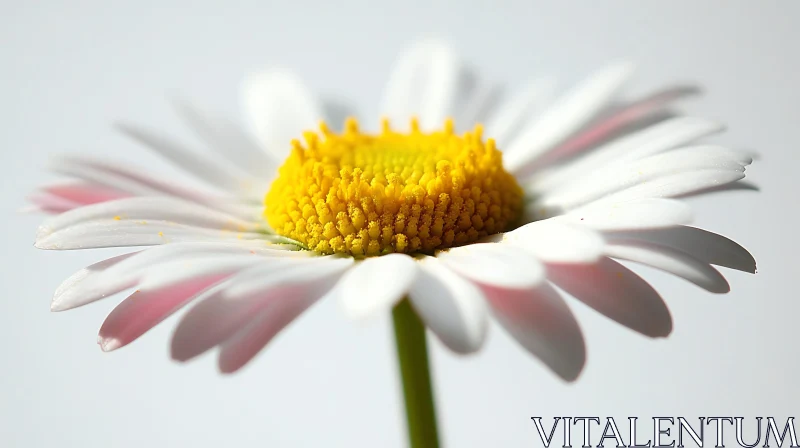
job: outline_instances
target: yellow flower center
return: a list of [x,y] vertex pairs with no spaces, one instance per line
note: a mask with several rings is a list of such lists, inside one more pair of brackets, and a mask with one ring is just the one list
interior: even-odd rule
[[342,253],[357,256],[372,256],[390,253],[432,253],[437,250],[473,242],[483,237],[506,230],[516,221],[522,208],[523,194],[514,177],[503,169],[502,155],[491,138],[483,142],[481,125],[463,135],[454,134],[452,120],[448,120],[442,130],[429,133],[420,132],[417,120],[412,120],[410,133],[401,133],[390,129],[388,121],[384,120],[382,132],[375,134],[360,133],[356,120],[348,119],[343,134],[332,133],[323,122],[318,133],[304,132],[305,145],[294,139],[291,153],[281,168],[265,199],[265,216],[270,226],[279,234],[303,243],[308,249],[324,254]]

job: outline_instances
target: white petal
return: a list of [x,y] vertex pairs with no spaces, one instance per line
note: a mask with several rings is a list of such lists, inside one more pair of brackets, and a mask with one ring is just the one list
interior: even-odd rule
[[291,151],[291,139],[301,139],[303,131],[316,129],[319,121],[323,118],[322,106],[305,84],[299,78],[289,71],[280,69],[273,69],[254,74],[244,80],[241,89],[242,105],[251,128],[262,145],[281,163]]
[[274,176],[279,160],[258,146],[240,127],[224,117],[211,113],[185,101],[177,101],[175,106],[182,117],[202,140],[212,149],[242,170],[252,175],[266,183]]
[[609,104],[633,72],[633,65],[625,63],[611,66],[596,73],[559,99],[556,104],[537,121],[525,130],[508,147],[504,161],[507,169],[513,172],[547,151],[550,148],[581,128]]
[[461,65],[455,93],[447,115],[454,120],[456,133],[466,132],[472,130],[476,123],[483,123],[486,116],[495,105],[496,100],[498,100],[502,90],[500,84],[489,80],[472,67]]
[[734,182],[744,178],[745,174],[740,171],[711,169],[705,169],[696,171],[686,172],[662,177],[620,191],[600,199],[594,203],[616,203],[639,200],[645,198],[664,198],[682,196],[693,192],[700,191]]
[[682,194],[674,196],[674,197],[679,199],[699,196],[703,196],[717,193],[721,193],[739,191],[753,191],[757,192],[761,190],[757,185],[751,182],[739,180],[729,183],[692,191]]
[[138,253],[134,252],[113,257],[91,265],[75,273],[66,280],[56,289],[51,305],[51,311],[63,311],[78,307],[126,289],[126,287],[107,288],[95,287],[97,278],[105,271],[132,256]]
[[594,264],[558,264],[548,265],[548,279],[567,292],[604,315],[633,330],[651,337],[666,337],[672,331],[672,320],[668,309],[658,293],[643,279],[620,264],[608,258],[604,258]]
[[501,87],[499,84],[490,82],[484,79],[476,79],[476,84],[468,93],[464,94],[464,100],[458,104],[451,113],[457,126],[460,124],[463,125],[465,131],[470,131],[476,123],[481,123],[485,122],[486,117],[501,95]]
[[389,118],[393,127],[400,129],[413,116],[417,116],[424,130],[441,127],[455,102],[462,68],[455,51],[445,42],[435,39],[428,39],[416,43],[404,51],[396,61],[385,91],[381,109],[383,114]]
[[113,247],[126,247],[158,245],[167,243],[217,241],[257,240],[278,242],[286,240],[280,237],[256,233],[236,232],[201,228],[164,221],[117,220],[112,219],[92,221],[78,224],[42,237],[36,240],[35,245],[38,249],[53,250],[68,250]]
[[[697,145],[678,149],[674,149],[663,155],[666,157],[668,153],[673,157],[695,157],[699,160],[705,160],[708,165],[703,165],[704,168],[710,167],[713,168],[732,168],[728,161],[732,160],[743,167],[750,165],[753,161],[753,157],[749,152],[715,145]],[[712,165],[714,160],[720,163],[717,165]]]
[[576,379],[584,366],[586,358],[586,351],[583,336],[575,318],[560,295],[546,282],[533,290],[505,290],[497,288],[484,288],[487,299],[493,309],[496,319],[521,346],[540,359],[551,369],[564,380],[571,381]]
[[723,236],[697,228],[684,226],[679,226],[660,229],[619,232],[611,232],[606,234],[606,238],[611,242],[633,240],[653,243],[670,247],[688,254],[707,263],[751,273],[756,273],[756,262],[754,258],[745,248],[733,241]]
[[618,203],[593,203],[574,210],[565,215],[559,216],[553,219],[566,222],[578,223],[598,230],[623,230],[661,228],[690,223],[693,216],[690,206],[677,200],[657,198],[648,198]]
[[484,134],[488,137],[494,138],[501,149],[505,149],[505,145],[509,143],[518,130],[529,117],[536,117],[544,108],[549,101],[555,88],[555,81],[551,78],[539,78],[528,82],[520,92],[514,92],[499,108],[487,123]]
[[671,273],[714,293],[726,293],[730,291],[730,287],[722,275],[709,264],[701,261],[683,252],[671,248],[650,243],[631,241],[615,243],[607,245],[606,252],[608,256],[640,263]]
[[706,146],[675,150],[633,161],[615,165],[602,169],[587,177],[565,185],[548,192],[536,200],[544,207],[555,207],[570,209],[615,192],[664,177],[681,173],[709,169],[744,172],[744,168],[736,154],[725,148]]
[[417,277],[417,268],[416,263],[411,257],[400,254],[390,254],[384,256],[368,258],[360,262],[347,272],[338,285],[338,294],[342,308],[348,317],[354,319],[362,319],[374,316],[388,311],[407,294],[411,286]]
[[711,121],[694,117],[680,117],[663,122],[640,131],[612,141],[571,162],[544,172],[538,173],[530,185],[531,190],[539,193],[543,193],[561,184],[568,183],[586,176],[600,168],[605,167],[611,164],[634,160],[681,146],[722,130],[724,126]]
[[115,200],[81,207],[46,220],[38,229],[37,238],[44,238],[53,233],[76,225],[98,220],[152,220],[167,221],[199,227],[213,229],[235,231],[257,231],[257,224],[239,219],[233,216],[196,204],[176,198],[162,197],[134,197]]
[[476,283],[504,288],[517,289],[529,289],[538,285],[544,280],[545,274],[544,267],[540,261],[529,252],[509,244],[483,243],[453,248],[448,251],[437,254],[437,258],[451,269],[468,279]]
[[533,254],[542,261],[553,263],[591,263],[597,260],[603,253],[604,242],[600,235],[591,229],[553,219],[548,219],[527,224],[503,235],[503,243],[517,246]]
[[446,346],[455,352],[464,354],[478,351],[486,338],[488,319],[485,300],[478,287],[463,279],[442,265],[441,262],[432,257],[426,257],[420,264],[421,269],[417,280],[412,287],[409,295],[412,305],[423,321]]
[[230,192],[242,192],[247,185],[243,173],[237,172],[217,160],[213,160],[186,148],[167,137],[134,125],[121,123],[116,126],[120,131],[153,150],[170,161],[176,166],[210,184]]

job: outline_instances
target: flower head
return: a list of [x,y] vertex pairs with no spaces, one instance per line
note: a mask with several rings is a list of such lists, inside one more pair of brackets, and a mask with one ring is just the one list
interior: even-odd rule
[[725,237],[689,226],[691,211],[679,198],[724,189],[741,179],[751,159],[746,153],[697,141],[722,129],[716,122],[692,117],[670,117],[664,113],[672,102],[696,91],[690,88],[670,88],[638,100],[620,101],[617,94],[633,70],[629,64],[618,64],[599,71],[536,115],[552,84],[537,80],[495,108],[496,87],[485,81],[466,86],[465,67],[450,47],[439,41],[422,41],[402,54],[388,85],[383,107],[387,118],[372,130],[363,130],[355,119],[347,120],[342,131],[332,130],[318,101],[293,74],[270,70],[245,82],[245,106],[254,129],[255,140],[229,121],[181,102],[177,109],[213,153],[203,155],[159,134],[126,124],[119,129],[217,190],[200,192],[124,164],[72,156],[57,159],[54,170],[80,181],[46,187],[31,199],[41,210],[57,214],[39,227],[35,246],[45,249],[147,246],[144,250],[102,261],[76,273],[57,289],[51,308],[59,312],[131,289],[135,291],[115,308],[100,329],[99,343],[104,350],[120,349],[187,304],[194,304],[179,322],[172,339],[172,357],[183,362],[219,346],[221,370],[231,373],[244,365],[297,316],[323,297],[338,298],[349,317],[363,318],[389,310],[406,296],[426,326],[452,351],[469,354],[482,347],[490,314],[524,347],[564,379],[576,379],[586,360],[581,330],[556,286],[607,316],[649,337],[664,337],[672,330],[671,318],[660,296],[646,281],[614,259],[632,261],[666,271],[716,293],[728,292],[728,283],[712,264],[755,273],[755,261],[745,249]]
[[385,119],[382,132],[374,135],[360,133],[355,120],[350,119],[341,135],[334,134],[323,124],[321,137],[313,133],[306,133],[307,149],[295,140],[291,154],[281,168],[266,197],[265,217],[276,232],[300,242],[307,249],[323,254],[342,253],[357,257],[384,255],[390,253],[433,253],[437,250],[475,242],[482,238],[508,229],[519,217],[522,209],[523,193],[513,176],[503,169],[502,155],[491,139],[483,144],[480,127],[463,135],[455,135],[452,121],[446,122],[442,130],[429,133],[421,133],[417,120],[412,121],[409,134],[392,131]]

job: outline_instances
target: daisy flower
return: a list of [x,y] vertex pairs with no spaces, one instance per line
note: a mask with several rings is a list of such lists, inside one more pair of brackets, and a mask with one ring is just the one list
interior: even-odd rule
[[118,130],[209,185],[203,192],[183,185],[164,175],[117,162],[70,155],[56,159],[53,171],[78,180],[44,187],[30,199],[40,210],[57,214],[39,227],[35,247],[55,250],[145,246],[140,251],[104,260],[77,272],[58,288],[51,306],[55,312],[75,308],[127,290],[135,290],[112,311],[100,329],[99,344],[105,352],[123,347],[184,306],[192,305],[176,325],[171,342],[171,357],[183,362],[218,347],[220,370],[227,373],[240,369],[289,323],[320,299],[338,300],[347,315],[359,320],[392,311],[413,438],[435,440],[435,428],[419,429],[433,409],[409,402],[430,400],[424,328],[455,353],[471,353],[481,349],[492,316],[519,344],[564,380],[575,380],[585,364],[585,344],[578,324],[561,294],[565,292],[621,324],[650,337],[667,337],[673,325],[664,301],[646,281],[616,260],[635,262],[671,273],[713,293],[727,293],[729,285],[714,265],[755,273],[755,260],[743,247],[724,237],[689,225],[693,213],[679,198],[737,187],[752,159],[746,153],[698,141],[723,129],[719,122],[675,114],[668,109],[677,100],[697,92],[693,87],[671,87],[637,99],[621,99],[618,94],[633,72],[632,64],[611,64],[552,101],[553,81],[538,78],[502,101],[498,86],[476,75],[445,42],[427,39],[409,47],[397,60],[382,102],[383,119],[365,128],[351,117],[339,131],[325,117],[323,104],[290,71],[268,70],[245,80],[241,97],[252,135],[220,116],[181,101],[176,110],[209,151],[198,151],[164,135],[136,125],[120,124]]

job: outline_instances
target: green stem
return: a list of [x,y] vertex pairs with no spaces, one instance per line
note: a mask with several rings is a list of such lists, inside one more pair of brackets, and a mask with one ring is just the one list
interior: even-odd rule
[[397,351],[402,381],[404,395],[409,438],[411,448],[439,448],[433,393],[430,375],[426,339],[425,327],[406,298],[405,299],[393,309],[393,319]]

